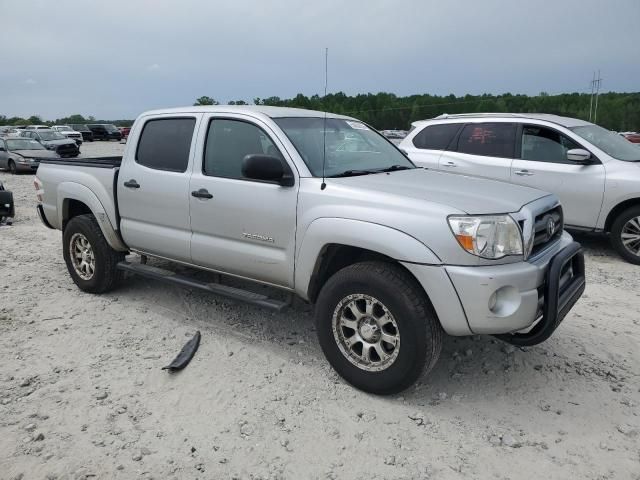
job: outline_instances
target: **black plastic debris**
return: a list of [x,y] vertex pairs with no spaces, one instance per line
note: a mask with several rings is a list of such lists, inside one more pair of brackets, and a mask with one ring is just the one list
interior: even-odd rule
[[199,347],[201,335],[198,330],[193,337],[186,343],[173,361],[169,365],[162,368],[164,370],[168,370],[172,372],[178,371],[184,369],[189,363],[194,356]]
[[15,215],[15,211],[13,197],[12,192],[6,190],[0,181],[0,225],[12,225],[12,219]]

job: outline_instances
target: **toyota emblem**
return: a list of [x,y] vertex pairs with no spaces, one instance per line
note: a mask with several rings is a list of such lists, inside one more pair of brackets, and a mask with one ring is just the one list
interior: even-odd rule
[[555,234],[556,230],[556,225],[555,220],[551,217],[548,218],[546,228],[548,237],[551,238]]

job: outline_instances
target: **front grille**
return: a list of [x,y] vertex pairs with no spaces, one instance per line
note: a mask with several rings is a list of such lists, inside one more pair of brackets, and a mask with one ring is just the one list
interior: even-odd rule
[[563,214],[561,205],[537,215],[534,220],[534,233],[532,250],[530,256],[532,257],[538,254],[548,246],[556,241],[561,237],[563,230]]

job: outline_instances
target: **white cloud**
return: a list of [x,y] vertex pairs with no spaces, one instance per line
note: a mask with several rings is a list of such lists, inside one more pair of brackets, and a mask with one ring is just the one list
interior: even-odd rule
[[29,78],[25,80],[25,84],[30,85],[35,85],[37,83],[36,80],[32,79],[33,78]]

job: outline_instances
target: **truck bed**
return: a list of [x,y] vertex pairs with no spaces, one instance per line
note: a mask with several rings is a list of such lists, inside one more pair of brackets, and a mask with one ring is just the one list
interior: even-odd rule
[[106,156],[104,157],[98,157],[74,159],[65,159],[61,158],[57,159],[44,159],[40,161],[40,164],[53,164],[73,166],[93,167],[100,168],[116,168],[120,167],[122,160],[122,156]]

